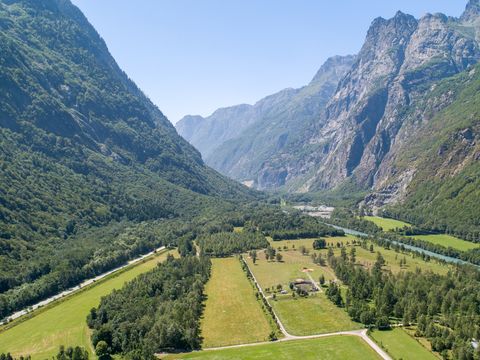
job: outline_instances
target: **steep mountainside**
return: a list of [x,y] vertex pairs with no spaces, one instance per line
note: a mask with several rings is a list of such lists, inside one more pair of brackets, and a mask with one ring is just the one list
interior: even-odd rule
[[[328,190],[352,182],[357,188],[368,189],[376,185],[376,175],[386,155],[390,153],[396,142],[404,141],[398,135],[405,119],[405,111],[416,103],[426,90],[436,82],[465,70],[477,62],[480,57],[480,50],[476,40],[474,23],[452,18],[439,14],[432,15],[428,14],[419,20],[400,12],[390,20],[379,18],[374,21],[355,63],[345,77],[341,80],[337,90],[327,106],[325,119],[317,119],[317,127],[303,139],[303,144],[287,153],[281,153],[269,159],[258,173],[258,177],[285,178],[285,188],[291,191],[307,191]],[[449,103],[445,102],[437,105],[436,112]],[[471,1],[470,6],[479,0]]]
[[[261,100],[254,105],[242,105],[219,110],[206,119],[188,116],[176,124],[178,132],[199,149],[209,165],[226,174],[237,179],[244,180],[252,179],[266,161],[280,151],[285,151],[292,147],[304,137],[304,133],[314,125],[314,120],[321,117],[326,103],[334,92],[341,77],[346,73],[353,63],[355,57],[351,56],[342,57],[338,56],[327,60],[312,80],[309,85],[299,89],[287,89]],[[281,180],[264,178],[255,185],[260,188],[266,188],[278,185]],[[270,180],[276,183],[270,184]]]
[[206,118],[199,116],[186,116],[179,121],[176,126],[178,132],[182,136],[199,150],[206,160],[215,150],[220,145],[229,140],[237,137],[247,128],[272,112],[276,112],[283,102],[289,101],[299,91],[294,89],[286,89],[278,93],[267,97],[261,100],[254,105],[244,104],[216,110],[213,114]]
[[[384,211],[390,216],[403,219],[422,227],[454,234],[468,240],[480,241],[480,220],[478,202],[480,195],[480,64],[472,69],[440,82],[423,97],[416,107],[409,109],[404,125],[399,135],[406,140],[395,144],[396,149],[386,157],[377,175],[377,183],[372,194],[365,199],[366,205],[375,208],[386,204],[390,204]],[[434,109],[445,102],[451,103],[437,114]],[[436,113],[429,121],[418,124],[418,119],[429,118]]]
[[[155,236],[113,242],[119,235],[118,230],[107,236],[92,234],[91,229],[101,229],[115,222],[126,221],[131,225],[143,221],[193,216],[209,206],[221,207],[227,199],[246,199],[254,196],[249,190],[227,179],[205,166],[198,151],[180,137],[167,119],[120,69],[109,53],[104,42],[78,9],[67,0],[0,0],[0,317],[20,304],[35,300],[82,278],[115,265],[140,252],[159,244]],[[1,295],[18,289],[27,293],[10,297],[15,304],[5,300]],[[36,288],[18,287],[23,283],[40,283]],[[90,233],[89,238],[81,238],[87,229]]]

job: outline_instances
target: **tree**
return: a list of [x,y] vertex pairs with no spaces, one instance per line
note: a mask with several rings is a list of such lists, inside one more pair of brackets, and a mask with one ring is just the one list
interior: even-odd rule
[[325,278],[323,274],[319,277],[319,283],[322,287],[325,283]]
[[103,340],[98,342],[95,348],[96,355],[98,356],[99,360],[107,360],[111,358],[110,354],[110,350],[108,344],[104,341]]
[[326,243],[325,239],[316,239],[318,240],[314,240],[313,245],[313,249],[318,250],[327,248],[326,247]]
[[277,262],[281,262],[283,258],[282,254],[281,254],[277,252],[276,255],[276,260]]
[[372,254],[374,252],[374,248],[373,244],[370,244],[369,250]]
[[257,254],[256,250],[254,250],[250,252],[250,256],[252,260],[252,261],[255,265],[257,258]]
[[350,260],[354,265],[356,261],[356,249],[353,245],[350,252]]

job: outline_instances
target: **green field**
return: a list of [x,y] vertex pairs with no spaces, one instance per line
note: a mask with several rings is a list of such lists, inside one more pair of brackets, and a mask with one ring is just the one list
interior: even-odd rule
[[374,216],[364,216],[364,219],[370,221],[374,223],[384,231],[388,231],[393,230],[397,228],[402,228],[405,226],[409,227],[412,225],[410,224],[402,221]]
[[336,306],[322,293],[318,293],[305,298],[294,298],[290,295],[277,296],[277,300],[270,300],[271,304],[280,318],[286,329],[290,334],[300,336],[351,330],[363,328],[360,324],[355,323],[351,321],[348,315],[344,310]]
[[414,238],[432,243],[446,247],[451,247],[458,250],[462,251],[466,251],[480,247],[480,244],[467,241],[449,235],[443,234],[435,234],[433,235],[419,235],[413,236]]
[[201,323],[201,328],[204,348],[265,341],[272,330],[259,302],[254,295],[254,289],[241,267],[240,261],[236,258],[226,258],[222,259],[212,259],[212,275],[206,286],[206,293],[207,297],[205,311]]
[[434,360],[438,358],[435,355],[429,351],[402,329],[397,328],[389,331],[374,331],[369,335],[373,340],[387,351],[391,357],[397,360],[403,359],[404,360]]
[[[290,250],[281,252],[284,258],[285,268],[281,266],[283,264],[273,265],[262,261],[263,257],[263,253],[259,253],[259,260],[255,268],[258,273],[258,278],[259,282],[268,286],[274,285],[276,277],[284,279],[288,282],[304,267],[312,268],[315,271],[311,274],[316,280],[322,272],[327,280],[334,277],[332,270],[327,267],[321,267],[312,263],[310,256],[304,256],[299,253],[298,248],[303,245],[312,253],[313,249],[312,245],[313,239],[306,240],[291,240],[272,242],[270,243],[276,248],[286,246]],[[385,270],[389,270],[395,273],[402,271],[415,271],[416,267],[424,271],[430,271],[441,274],[446,274],[451,267],[447,265],[441,264],[432,259],[431,261],[427,262],[418,257],[413,257],[412,253],[398,253],[393,250],[387,250],[374,244],[374,249],[373,253],[356,245],[356,250],[357,264],[368,268],[372,267],[376,260],[377,256],[377,252],[381,252],[386,262]],[[339,256],[340,250],[336,245],[340,243],[346,246],[348,254],[353,242],[356,238],[350,235],[340,237],[326,237],[327,244],[333,244],[335,256]],[[408,263],[404,266],[400,267],[399,263],[404,257]],[[316,252],[321,252],[325,257],[328,250],[324,249]],[[296,250],[291,250],[294,244]]]
[[353,336],[335,336],[315,339],[282,342],[246,347],[212,351],[205,351],[179,355],[172,355],[162,358],[170,360],[177,359],[214,360],[288,360],[301,358],[303,360],[337,360],[352,359],[371,360],[380,359],[376,353],[360,338]]
[[60,345],[71,346],[82,346],[92,353],[89,330],[86,324],[86,317],[92,307],[98,306],[101,297],[107,295],[114,289],[121,288],[125,282],[129,281],[137,276],[154,268],[159,261],[163,261],[166,257],[166,252],[147,260],[126,270],[115,276],[115,274],[98,283],[70,296],[65,300],[44,309],[40,309],[37,315],[7,330],[0,332],[0,352],[10,352],[13,356],[31,355],[33,360],[50,358],[57,354]]

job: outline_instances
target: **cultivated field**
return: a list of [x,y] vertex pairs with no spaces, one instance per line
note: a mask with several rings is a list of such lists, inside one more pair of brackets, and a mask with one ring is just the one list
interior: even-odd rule
[[89,351],[91,356],[93,356],[91,347],[89,330],[86,324],[86,318],[91,308],[98,306],[101,297],[107,295],[114,289],[121,288],[124,284],[137,276],[154,268],[158,263],[166,258],[166,252],[148,259],[118,274],[114,274],[76,294],[71,295],[62,302],[54,303],[47,308],[38,310],[38,315],[22,322],[10,329],[0,332],[0,353],[10,351],[14,356],[25,355],[31,355],[33,360],[50,358],[57,354],[60,345],[71,346],[82,346]]
[[286,329],[290,334],[300,336],[334,332],[352,330],[358,329],[362,328],[361,324],[354,323],[349,317],[345,310],[336,306],[322,293],[318,293],[305,298],[294,298],[290,295],[277,296],[277,300],[269,300],[271,304],[282,321]]
[[371,360],[380,359],[376,353],[360,338],[353,336],[335,336],[308,340],[304,340],[272,343],[254,346],[212,351],[205,351],[179,355],[170,355],[164,358],[170,360],[176,359],[215,360],[280,360],[302,359],[303,360],[335,360],[354,359]]
[[206,293],[207,297],[205,310],[201,325],[202,335],[204,339],[203,344],[204,348],[265,341],[270,333],[271,328],[259,302],[254,295],[254,289],[243,271],[238,258],[225,258],[221,259],[212,259],[212,275],[206,286]]
[[396,228],[402,228],[405,226],[411,227],[411,224],[402,221],[374,216],[364,216],[364,219],[367,220],[371,221],[381,228],[385,231],[393,230]]
[[374,331],[369,335],[374,341],[387,351],[392,358],[396,360],[404,359],[427,360],[434,360],[438,358],[435,355],[422,346],[422,345],[409,335],[402,329],[398,328],[388,331]]
[[466,251],[480,247],[480,244],[467,241],[449,235],[443,234],[436,234],[432,235],[416,235],[412,237],[445,247],[451,247],[458,250],[462,251]]

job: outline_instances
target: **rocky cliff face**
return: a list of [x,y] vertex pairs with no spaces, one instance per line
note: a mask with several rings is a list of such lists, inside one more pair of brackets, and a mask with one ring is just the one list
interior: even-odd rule
[[258,176],[259,171],[267,164],[268,160],[278,154],[289,152],[294,148],[299,148],[307,133],[311,132],[310,128],[315,127],[316,119],[324,117],[325,105],[335,91],[339,81],[351,67],[356,57],[350,56],[338,56],[328,59],[322,66],[309,84],[301,89],[286,89],[261,100],[254,105],[241,105],[218,110],[208,118],[186,116],[176,126],[179,133],[200,150],[207,163],[224,173],[239,180],[254,180],[256,186],[261,189],[282,186],[284,182],[283,174],[287,174],[282,167],[276,168],[274,173],[264,172],[266,177]]
[[[335,93],[327,105],[325,118],[319,118],[313,131],[305,137],[301,147],[288,154],[281,154],[269,159],[258,173],[261,179],[276,177],[275,169],[283,168],[282,176],[287,188],[292,191],[307,191],[331,189],[348,181],[354,182],[357,187],[366,189],[379,187],[388,166],[384,161],[394,154],[399,148],[431,114],[418,117],[416,127],[404,124],[406,111],[415,105],[429,88],[442,79],[464,71],[478,62],[480,55],[479,46],[475,36],[477,29],[478,0],[470,2],[464,15],[459,20],[440,14],[428,14],[419,20],[399,12],[390,20],[379,18],[374,21],[368,32],[365,43],[351,69],[341,81]],[[444,99],[431,110],[434,114],[449,104],[448,93]],[[408,181],[408,173],[404,181]]]

